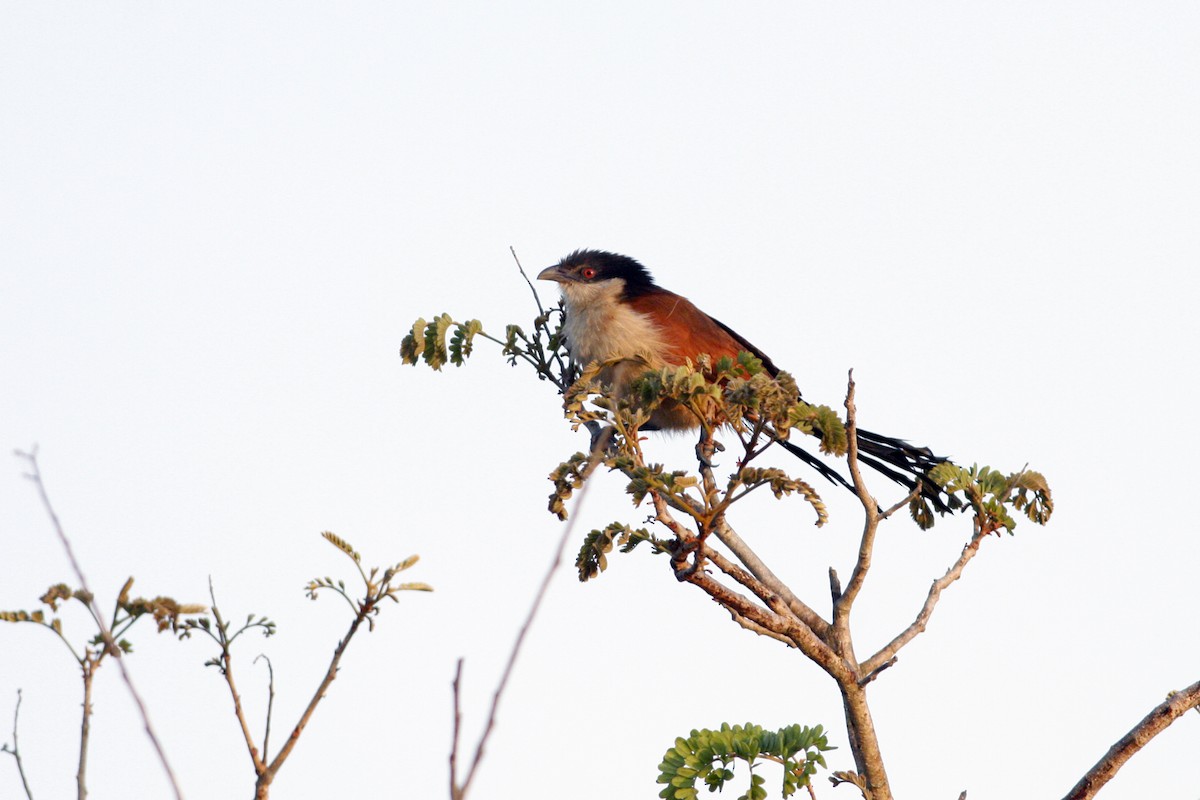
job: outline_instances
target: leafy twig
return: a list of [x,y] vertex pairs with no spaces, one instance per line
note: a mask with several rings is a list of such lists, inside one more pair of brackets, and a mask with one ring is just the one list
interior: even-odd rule
[[[50,501],[41,475],[37,457],[37,447],[33,446],[28,452],[18,450],[14,453],[28,462],[30,470],[25,476],[35,484],[44,508],[61,543],[79,583],[80,590],[88,596],[87,604],[98,625],[105,647],[115,657],[123,681],[140,714],[146,734],[150,741],[177,800],[182,800],[183,795],[174,772],[159,739],[155,733],[145,704],[137,690],[122,657],[121,652],[108,625],[103,620],[69,540]],[[90,689],[89,685],[89,697],[85,699],[85,711],[89,707]],[[81,773],[81,798],[86,792],[82,785],[83,778]],[[85,738],[87,733],[86,728],[83,732]]]

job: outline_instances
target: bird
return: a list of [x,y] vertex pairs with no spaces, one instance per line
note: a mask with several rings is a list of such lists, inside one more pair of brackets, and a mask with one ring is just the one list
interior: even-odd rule
[[[538,279],[557,283],[561,291],[564,313],[563,329],[565,344],[573,362],[583,367],[593,362],[610,362],[599,376],[617,397],[626,393],[632,381],[647,371],[695,363],[699,354],[707,354],[715,361],[725,356],[736,359],[743,350],[759,358],[766,372],[776,378],[780,371],[771,358],[736,331],[698,308],[688,299],[658,285],[645,266],[628,256],[602,250],[578,249],[536,275]],[[949,460],[906,441],[860,429],[857,436],[859,460],[912,492],[917,489],[941,514],[951,510],[937,484],[928,478],[929,470]],[[684,406],[665,403],[654,410],[642,430],[685,431],[699,427],[698,417]],[[853,485],[836,469],[790,440],[778,439],[780,445],[832,482],[854,491]]]

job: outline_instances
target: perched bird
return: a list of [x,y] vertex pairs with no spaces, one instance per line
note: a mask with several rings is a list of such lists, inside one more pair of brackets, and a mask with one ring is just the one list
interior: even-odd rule
[[[566,347],[577,364],[621,359],[600,376],[619,396],[632,380],[648,370],[680,365],[704,353],[716,360],[726,355],[734,359],[744,350],[760,358],[766,371],[773,377],[780,371],[767,355],[735,331],[697,308],[687,299],[657,285],[645,267],[633,258],[599,250],[577,250],[538,274],[538,279],[558,282],[564,302]],[[859,460],[911,490],[920,484],[924,495],[938,512],[949,510],[937,486],[926,477],[929,470],[946,459],[934,455],[929,449],[860,429],[858,433]],[[674,404],[658,407],[643,430],[686,430],[698,427],[698,419],[687,409]],[[778,443],[830,480],[852,489],[852,485],[837,470],[791,441],[782,440]]]

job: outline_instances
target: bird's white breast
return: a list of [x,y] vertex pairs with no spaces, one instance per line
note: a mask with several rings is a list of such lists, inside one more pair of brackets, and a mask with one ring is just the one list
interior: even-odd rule
[[565,330],[568,348],[574,360],[581,365],[618,358],[641,358],[654,368],[666,364],[661,354],[667,350],[660,331],[649,317],[620,302],[625,282],[619,278],[588,284],[579,283],[563,284],[563,293],[566,311]]

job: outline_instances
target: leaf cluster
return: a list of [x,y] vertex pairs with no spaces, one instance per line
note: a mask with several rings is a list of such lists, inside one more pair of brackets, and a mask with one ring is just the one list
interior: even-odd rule
[[1017,523],[1008,510],[1008,505],[1024,514],[1032,521],[1040,525],[1046,524],[1053,512],[1053,500],[1047,481],[1041,473],[1025,470],[1007,475],[988,466],[965,468],[946,461],[931,470],[928,476],[952,498],[959,499],[971,508],[981,529],[989,533],[1003,528],[1012,535]]
[[667,785],[657,795],[667,800],[694,800],[698,795],[697,782],[702,780],[710,792],[721,791],[734,776],[731,766],[736,760],[744,761],[751,772],[750,787],[737,800],[762,800],[767,797],[764,776],[753,772],[764,760],[780,764],[783,768],[782,797],[790,797],[801,787],[809,785],[818,767],[827,767],[823,753],[837,748],[830,746],[820,724],[812,728],[793,724],[776,731],[768,731],[752,723],[731,726],[724,722],[718,730],[693,730],[688,738],[677,738],[673,747],[667,750],[659,766],[660,774],[656,782]]
[[563,331],[564,314],[561,303],[547,310],[542,310],[533,321],[532,332],[527,334],[522,327],[512,324],[506,326],[503,340],[485,333],[481,321],[474,319],[459,323],[445,312],[428,321],[418,318],[402,341],[400,351],[402,363],[414,366],[421,361],[438,372],[446,363],[461,367],[473,352],[475,337],[480,336],[500,345],[511,366],[522,360],[531,365],[541,380],[550,380],[562,394],[575,380],[577,371],[567,355]]
[[379,604],[386,598],[398,603],[398,593],[406,591],[434,591],[429,584],[421,582],[410,582],[392,583],[396,576],[410,568],[418,562],[419,556],[413,555],[381,571],[377,566],[364,571],[361,562],[361,556],[348,542],[331,532],[326,531],[320,535],[348,556],[354,563],[362,580],[365,592],[361,599],[353,599],[348,592],[345,581],[341,579],[335,580],[330,577],[314,578],[305,587],[307,596],[314,601],[321,590],[330,590],[343,597],[356,614],[364,613],[370,629],[374,627],[373,617],[379,613]]
[[[460,367],[473,351],[473,341],[475,336],[483,333],[482,324],[477,320],[472,319],[464,323],[455,322],[448,314],[442,314],[427,322],[422,317],[415,321],[410,331],[402,341],[400,352],[404,364],[415,365],[420,359],[435,370],[440,370],[447,362]],[[447,346],[447,335],[452,329],[452,335]]]
[[580,581],[584,582],[597,576],[607,568],[607,554],[617,545],[623,554],[630,552],[643,542],[650,542],[653,554],[669,552],[670,548],[669,542],[655,537],[643,528],[634,529],[624,523],[614,522],[602,530],[593,530],[586,535],[576,560],[576,565]]
[[[75,659],[81,663],[89,659],[99,662],[107,651],[102,625],[95,609],[93,594],[81,589],[73,589],[64,582],[49,587],[38,600],[51,611],[49,617],[44,609],[33,610],[0,611],[0,621],[17,623],[26,622],[40,625],[52,631],[67,645]],[[155,620],[157,631],[179,631],[189,620],[185,618],[206,611],[205,605],[182,604],[170,597],[160,596],[150,599],[129,596],[134,580],[131,576],[123,585],[118,595],[111,619],[106,623],[113,642],[120,651],[127,654],[133,652],[132,643],[123,637],[126,632],[144,616]],[[82,652],[76,649],[65,635],[62,618],[58,614],[61,605],[73,600],[82,604],[93,619],[97,632],[88,640]]]

